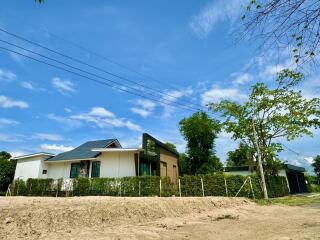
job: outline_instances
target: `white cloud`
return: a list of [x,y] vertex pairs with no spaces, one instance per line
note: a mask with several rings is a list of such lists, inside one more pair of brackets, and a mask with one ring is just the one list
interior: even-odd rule
[[22,82],[21,81],[21,85],[20,83],[21,87],[22,87],[29,90],[35,90],[34,86],[29,82],[24,82],[26,81]]
[[16,79],[16,74],[13,73],[13,72],[2,69],[0,69],[0,81],[12,81]]
[[209,90],[205,92],[201,95],[202,105],[204,105],[204,106],[209,103],[217,103],[221,101],[222,100],[241,101],[247,99],[247,95],[244,94],[240,92],[240,90],[236,88],[221,88],[217,86],[213,86],[212,89]]
[[56,90],[62,94],[67,95],[71,93],[75,92],[74,85],[70,80],[66,80],[56,77],[51,80],[52,84]]
[[240,15],[243,10],[244,12],[243,4],[244,0],[228,0],[227,2],[223,0],[218,0],[212,2],[203,8],[198,15],[192,17],[192,21],[188,24],[192,31],[197,37],[202,38],[206,38],[213,29],[216,24],[227,21],[234,22],[238,17],[240,20]]
[[304,157],[304,161],[305,160],[310,164],[312,164],[314,160],[314,158],[312,157]]
[[20,150],[16,150],[18,151],[12,151],[8,152],[10,153],[12,157],[16,157],[30,154],[31,153],[26,151]]
[[47,115],[48,119],[53,120],[64,125],[68,128],[72,129],[80,127],[83,124],[79,121],[74,119],[71,119],[67,117],[60,116],[53,114],[49,114]]
[[[161,99],[164,103],[159,104],[162,105],[164,109],[162,117],[166,118],[170,116],[174,110],[175,107],[170,105],[175,103],[181,99],[185,97],[188,97],[192,95],[193,93],[193,91],[191,87],[188,87],[188,88],[180,90],[174,90],[166,92],[166,95],[163,95],[162,99]],[[188,104],[184,103],[183,105],[184,105],[187,107]],[[176,105],[177,107],[180,105]]]
[[238,85],[242,85],[249,82],[253,80],[253,76],[251,74],[247,73],[233,73],[235,74],[230,74],[234,77],[233,84]]
[[132,111],[132,112],[137,114],[144,118],[147,118],[152,112],[142,108],[133,107],[129,109]]
[[0,142],[16,142],[19,140],[15,137],[4,134],[0,134]]
[[23,101],[18,100],[14,100],[8,97],[1,95],[0,96],[0,107],[5,108],[10,108],[14,107],[21,108],[27,108],[29,107],[28,103],[27,103]]
[[111,112],[101,107],[93,107],[90,112],[86,113],[79,114],[71,116],[71,119],[82,121],[89,123],[94,123],[94,125],[100,128],[110,128],[114,127],[117,128],[121,128],[125,127],[133,131],[141,131],[141,127],[139,125],[132,123],[132,122],[122,118],[118,118]]
[[92,109],[89,114],[93,116],[102,117],[113,118],[116,116],[111,112],[102,107],[95,107],[93,108]]
[[8,125],[15,125],[19,124],[19,122],[11,119],[4,118],[0,118],[0,127],[2,127]]
[[130,109],[132,112],[137,114],[144,118],[147,118],[153,111],[157,104],[152,101],[145,99],[138,99],[138,100],[133,103],[137,106],[135,107],[130,108]]
[[33,139],[43,140],[54,141],[59,141],[63,140],[63,137],[62,136],[58,134],[42,133],[37,133],[32,136]]
[[69,151],[75,148],[71,146],[58,145],[54,144],[43,144],[39,147],[41,147],[41,149],[48,151],[60,152],[64,152]]

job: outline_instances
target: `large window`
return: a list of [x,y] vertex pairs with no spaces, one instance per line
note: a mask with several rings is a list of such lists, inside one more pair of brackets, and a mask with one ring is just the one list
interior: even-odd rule
[[80,171],[80,163],[71,163],[70,178],[75,178],[79,177]]
[[150,163],[142,162],[141,163],[141,175],[144,176],[150,176]]
[[100,177],[100,168],[101,162],[99,161],[95,161],[93,162],[92,163],[92,168],[91,177],[94,178]]

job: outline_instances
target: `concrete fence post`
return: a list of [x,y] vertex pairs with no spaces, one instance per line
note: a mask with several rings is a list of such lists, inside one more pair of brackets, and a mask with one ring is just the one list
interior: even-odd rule
[[226,178],[224,176],[224,181],[225,187],[226,195],[228,198],[228,190]]
[[161,179],[160,177],[159,186],[159,192],[160,190],[159,195],[161,198],[162,185]]
[[141,181],[139,179],[139,185],[138,183],[139,189],[139,196],[141,196]]
[[178,180],[179,194],[180,198],[181,196],[181,186],[180,177]]
[[203,198],[205,196],[204,192],[204,188],[203,179],[201,177],[201,182],[202,192]]

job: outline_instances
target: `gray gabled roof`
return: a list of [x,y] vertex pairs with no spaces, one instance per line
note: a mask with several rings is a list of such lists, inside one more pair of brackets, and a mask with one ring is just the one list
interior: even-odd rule
[[93,152],[92,149],[97,148],[103,148],[107,147],[113,143],[115,143],[119,146],[121,147],[121,146],[117,139],[105,139],[107,140],[103,140],[89,141],[70,151],[62,153],[59,154],[54,157],[48,159],[45,161],[58,161],[65,160],[84,159],[88,159],[97,157],[101,153],[97,152]]

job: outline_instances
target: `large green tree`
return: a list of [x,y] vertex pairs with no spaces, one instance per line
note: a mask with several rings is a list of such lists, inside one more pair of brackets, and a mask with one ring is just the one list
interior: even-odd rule
[[13,181],[15,170],[16,165],[16,161],[12,161],[10,160],[11,156],[8,152],[7,152],[4,151],[0,152],[0,192],[5,192],[7,189],[9,184]]
[[233,151],[229,151],[227,154],[228,156],[226,161],[226,165],[230,167],[237,166],[245,166],[249,165],[249,159],[252,155],[252,150],[249,146],[244,143],[240,142],[239,147]]
[[180,131],[183,136],[187,142],[187,154],[190,161],[190,173],[192,174],[213,172],[221,168],[221,164],[219,160],[215,155],[214,146],[215,146],[214,142],[221,128],[219,122],[216,120],[209,118],[205,112],[196,112],[191,116],[180,121]]
[[269,88],[265,83],[257,83],[253,86],[249,97],[245,102],[241,103],[225,100],[217,104],[211,104],[210,107],[214,112],[220,112],[224,120],[223,125],[225,129],[228,133],[232,133],[232,137],[242,141],[253,149],[261,151],[260,155],[267,174],[277,174],[278,169],[281,165],[276,153],[282,151],[282,146],[278,140],[285,139],[289,141],[302,136],[313,136],[312,129],[320,127],[320,98],[305,99],[300,91],[296,90],[296,87],[303,78],[302,74],[287,70],[283,70],[278,75],[275,88]]
[[317,181],[319,184],[320,180],[320,155],[317,155],[314,159],[312,165],[314,169],[314,171],[317,177]]

